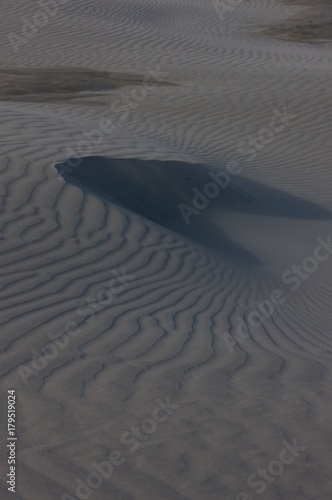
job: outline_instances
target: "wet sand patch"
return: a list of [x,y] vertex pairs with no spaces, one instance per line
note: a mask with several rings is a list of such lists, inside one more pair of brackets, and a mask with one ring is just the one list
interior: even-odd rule
[[332,7],[332,0],[282,0],[282,4],[283,3],[287,5],[293,5],[298,6],[296,5],[302,6],[321,7]]
[[13,101],[27,101],[31,102],[58,101],[92,96],[100,92],[108,92],[126,86],[138,86],[145,85],[164,86],[175,85],[174,83],[168,82],[147,73],[146,75],[131,73],[123,73],[87,70],[78,68],[59,68],[49,69],[34,68],[30,69],[10,69],[0,70],[0,100]]
[[310,7],[295,15],[289,17],[279,24],[269,26],[263,33],[270,36],[288,41],[293,41],[310,43],[325,42],[332,40],[332,0],[323,0],[319,1],[309,0],[282,0],[282,3],[288,6],[297,6]]

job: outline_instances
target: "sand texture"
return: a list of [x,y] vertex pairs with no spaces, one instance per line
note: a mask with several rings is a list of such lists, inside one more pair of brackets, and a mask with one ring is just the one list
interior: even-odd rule
[[[331,2],[259,0],[74,0],[49,4],[49,10],[32,0],[1,1],[0,62],[0,288],[1,410],[0,498],[6,500],[332,500],[332,282],[332,187]],[[7,490],[7,390],[16,390],[16,494]]]

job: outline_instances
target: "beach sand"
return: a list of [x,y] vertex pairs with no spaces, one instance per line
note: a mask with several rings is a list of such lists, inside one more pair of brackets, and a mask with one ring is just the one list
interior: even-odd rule
[[331,2],[250,0],[228,3],[205,0],[71,0],[47,11],[32,0],[3,3],[0,66],[1,149],[0,250],[2,438],[0,497],[7,500],[15,496],[7,487],[7,390],[16,390],[16,498],[20,500],[159,500],[256,500],[331,500],[332,269],[331,66],[330,20]]

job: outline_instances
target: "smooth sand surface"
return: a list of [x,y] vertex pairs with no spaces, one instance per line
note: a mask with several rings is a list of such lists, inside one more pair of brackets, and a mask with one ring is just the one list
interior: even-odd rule
[[[31,31],[26,26],[42,8],[33,0],[1,3],[0,64],[0,158],[1,200],[0,254],[2,438],[0,499],[39,500],[184,500],[330,500],[332,496],[332,340],[331,336],[332,262],[331,73],[332,53],[329,38],[313,25],[304,36],[292,19],[317,23],[306,15],[310,7],[317,17],[331,2],[249,0],[226,5],[208,0],[73,0],[62,4],[43,26]],[[17,390],[17,474],[16,495],[7,490],[6,405],[8,388]],[[230,182],[214,198],[193,201],[197,193],[212,192],[210,172],[230,172]],[[179,209],[180,204],[198,207],[187,225]],[[113,452],[114,467],[103,468],[103,475],[91,475]],[[270,32],[281,25],[291,36]]]

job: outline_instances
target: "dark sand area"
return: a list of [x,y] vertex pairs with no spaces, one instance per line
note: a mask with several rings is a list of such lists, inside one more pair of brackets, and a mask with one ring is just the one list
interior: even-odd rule
[[90,96],[96,93],[107,92],[126,86],[149,85],[173,85],[172,83],[159,80],[154,80],[148,75],[144,75],[132,73],[122,73],[102,71],[80,68],[64,68],[60,67],[51,69],[37,68],[5,69],[0,70],[0,100],[40,102],[65,100]]
[[309,0],[285,0],[282,2],[289,6],[293,5],[305,7],[304,10],[287,18],[281,24],[272,25],[268,28],[264,30],[264,34],[288,41],[304,42],[309,43],[320,43],[332,40],[332,2],[329,0],[324,0],[316,2]]

